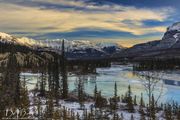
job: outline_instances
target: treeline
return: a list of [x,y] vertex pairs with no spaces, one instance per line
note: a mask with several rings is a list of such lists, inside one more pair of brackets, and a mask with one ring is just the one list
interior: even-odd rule
[[30,47],[18,44],[12,43],[2,43],[1,41],[0,46],[0,53],[1,55],[0,60],[1,62],[0,67],[2,68],[7,67],[6,60],[7,59],[9,59],[9,56],[6,56],[6,54],[14,54],[17,58],[17,59],[20,64],[17,64],[24,69],[27,68],[31,69],[34,68],[40,68],[44,66],[46,66],[52,62],[56,59],[61,60],[62,58],[62,56],[55,52],[46,50],[46,49],[36,47],[35,49]]
[[137,61],[138,62],[134,63],[133,68],[135,70],[141,70],[139,71],[144,70],[158,70],[173,69],[180,69],[180,58],[172,58],[170,59],[153,59],[147,60],[149,59],[145,60]]

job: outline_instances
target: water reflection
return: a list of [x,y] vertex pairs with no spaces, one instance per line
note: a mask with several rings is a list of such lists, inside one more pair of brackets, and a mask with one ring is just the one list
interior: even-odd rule
[[[102,95],[108,97],[113,96],[114,86],[115,81],[117,83],[118,93],[119,96],[126,93],[128,86],[130,84],[134,95],[137,95],[137,99],[139,99],[142,92],[144,94],[146,100],[147,98],[145,95],[146,94],[142,81],[138,76],[133,73],[132,66],[130,65],[111,65],[111,67],[107,67],[97,68],[95,66],[86,68],[87,67],[79,66],[75,66],[67,67],[67,80],[69,93],[75,89],[75,82],[78,78],[78,75],[83,76],[84,82],[84,86],[86,93],[91,94],[92,96],[95,84],[97,84],[98,90],[102,90]],[[165,72],[162,79],[157,84],[155,88],[155,93],[154,91],[155,96],[157,96],[161,88],[161,87],[163,83],[163,92],[161,100],[163,102],[170,102],[174,100],[180,103],[180,82],[178,78],[178,75],[180,76],[179,74],[175,74],[177,72],[173,72],[169,73],[168,71],[167,75]],[[26,78],[26,81],[28,85],[28,89],[31,90],[35,88],[37,84],[40,80],[42,73],[40,72],[36,72],[32,73],[28,71],[27,72],[25,71],[26,72],[21,72],[20,75],[21,80],[23,80],[23,76],[27,77]],[[59,75],[55,78],[60,80],[59,82],[63,79],[61,74],[63,73],[59,72]],[[46,76],[49,80],[50,75],[48,74]],[[60,86],[60,90],[61,88],[62,83],[58,83]],[[170,75],[172,79],[168,79]],[[58,84],[56,82],[55,81],[54,85]],[[48,80],[46,82],[47,86],[48,84]],[[50,72],[53,73],[55,72]]]

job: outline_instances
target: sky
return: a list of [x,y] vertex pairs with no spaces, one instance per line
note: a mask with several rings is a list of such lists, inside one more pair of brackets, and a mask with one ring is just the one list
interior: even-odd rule
[[167,28],[169,26],[176,22],[180,21],[180,0],[0,0],[0,32],[4,32],[20,37],[24,36],[38,40],[55,39],[80,40],[88,40],[94,42],[114,42],[120,44],[124,46],[129,47],[135,44],[155,40],[160,40]]

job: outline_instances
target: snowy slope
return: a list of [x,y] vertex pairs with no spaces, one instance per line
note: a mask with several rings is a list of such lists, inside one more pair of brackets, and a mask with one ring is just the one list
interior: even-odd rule
[[27,37],[18,38],[8,34],[1,32],[0,33],[0,42],[2,43],[13,44],[27,46],[27,47],[31,47],[44,46],[44,44],[35,40],[27,38]]
[[[81,40],[64,40],[65,51],[66,53],[66,57],[70,59],[93,59],[108,57],[112,54],[123,49],[123,47],[119,47],[117,44],[111,43],[94,43],[89,41]],[[55,40],[47,40],[42,42],[47,45],[49,47],[55,49],[60,52],[61,50],[62,44],[62,40],[59,39]]]
[[[65,47],[66,49],[64,50],[69,51],[80,50],[93,49],[98,51],[105,52],[103,49],[103,48],[108,47],[114,47],[118,50],[123,49],[123,47],[121,46],[119,46],[115,43],[93,43],[89,41],[81,40],[64,40]],[[47,45],[45,46],[51,47],[57,49],[61,49],[62,44],[62,40],[58,39],[56,40],[51,40],[41,41],[45,44]]]
[[167,31],[176,31],[174,30],[180,31],[180,22],[176,22],[178,23],[174,23],[172,26],[168,27]]

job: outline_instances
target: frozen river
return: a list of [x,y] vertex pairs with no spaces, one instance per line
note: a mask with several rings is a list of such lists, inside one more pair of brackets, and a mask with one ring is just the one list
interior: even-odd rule
[[[128,85],[131,85],[132,93],[133,95],[137,95],[137,98],[140,98],[140,95],[142,92],[146,100],[146,93],[144,85],[145,80],[142,78],[138,76],[133,74],[132,66],[128,65],[112,65],[111,67],[107,68],[96,68],[96,74],[89,74],[81,75],[73,74],[73,72],[68,74],[68,80],[69,90],[71,91],[75,89],[75,81],[78,80],[79,76],[84,80],[84,85],[86,93],[91,94],[93,94],[95,83],[99,89],[97,90],[101,90],[102,94],[107,97],[113,96],[115,82],[117,83],[118,95],[124,95],[127,91]],[[180,103],[180,71],[173,71],[175,72],[169,71],[162,72],[158,73],[161,78],[159,82],[156,84],[154,92],[155,97],[158,97],[161,92],[161,101],[164,102],[172,102],[173,100],[179,103]],[[28,88],[30,89],[34,88],[39,76],[39,74],[23,73],[20,75],[24,75],[29,79],[28,82]]]

